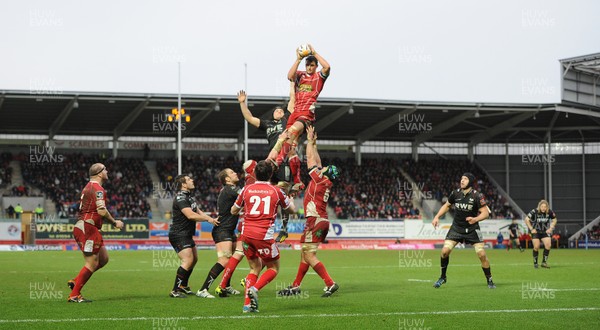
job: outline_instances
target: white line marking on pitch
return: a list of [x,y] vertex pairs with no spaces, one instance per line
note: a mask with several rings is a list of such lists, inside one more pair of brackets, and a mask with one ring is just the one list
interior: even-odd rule
[[[352,266],[328,266],[327,269],[377,269],[381,268],[404,269],[408,267],[400,267],[394,264],[388,265],[380,265]],[[165,267],[152,267],[154,268],[130,269],[102,269],[102,272],[143,272],[154,271],[158,272],[163,271],[167,271],[171,272],[177,268]],[[13,270],[9,271],[0,271],[0,274],[26,274],[39,273],[43,274],[52,273],[73,273],[73,270],[51,270],[29,271],[16,271]],[[560,266],[589,265],[595,265],[599,263],[595,262],[584,262],[582,263],[561,263]],[[471,264],[451,264],[452,267],[480,267],[480,263],[475,262]],[[512,263],[510,264],[499,264],[502,266],[529,266],[531,263]],[[297,266],[287,266],[285,267],[280,267],[280,269],[297,269]],[[432,267],[424,267],[427,268],[433,268],[438,266],[433,265]],[[250,269],[241,267],[239,269]]]
[[[559,291],[599,291],[600,289],[600,288],[571,288],[561,289],[543,288],[539,288],[535,289],[527,289],[524,291],[550,291],[554,292]],[[524,290],[513,290],[513,292],[521,292]]]
[[278,315],[239,315],[176,317],[169,318],[153,317],[108,318],[80,318],[58,319],[28,319],[6,320],[0,320],[0,324],[5,323],[43,323],[77,322],[100,321],[145,321],[168,320],[178,320],[193,321],[197,320],[244,319],[248,318],[259,319],[293,318],[316,317],[322,318],[341,317],[367,317],[390,316],[419,315],[450,315],[454,314],[509,313],[557,312],[586,311],[600,311],[600,307],[581,307],[579,308],[551,308],[529,309],[515,309],[511,310],[507,309],[495,310],[468,310],[446,311],[399,312],[365,313],[321,314],[312,315],[306,314]]

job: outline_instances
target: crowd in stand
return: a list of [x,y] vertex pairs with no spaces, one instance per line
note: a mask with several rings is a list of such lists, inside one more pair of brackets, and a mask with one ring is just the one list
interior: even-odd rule
[[129,218],[146,217],[151,208],[145,199],[151,195],[152,185],[148,170],[141,159],[128,158],[108,159],[100,159],[96,156],[89,156],[81,154],[69,154],[64,157],[62,162],[53,164],[41,163],[21,162],[23,179],[27,184],[37,187],[46,194],[47,198],[51,199],[55,204],[57,214],[62,217],[76,217],[82,188],[88,183],[88,170],[93,163],[100,162],[105,164],[109,172],[109,180],[103,186],[106,191],[109,211],[117,218]]
[[[230,168],[238,173],[242,173],[242,166],[241,162],[232,157],[215,157],[213,156],[203,157],[196,155],[194,156],[184,156],[182,163],[182,173],[189,175],[194,179],[196,200],[200,205],[200,209],[205,212],[217,212],[217,199],[222,186],[217,177],[218,172],[226,168]],[[161,182],[158,195],[163,197],[168,196],[173,197],[172,193],[176,190],[174,179],[177,175],[177,161],[172,158],[157,160],[156,168]],[[243,185],[243,179],[240,174],[240,185]]]
[[329,159],[323,158],[323,164],[334,164],[340,167],[343,172],[339,181],[333,186],[329,200],[329,204],[333,209],[337,217],[343,219],[421,219],[420,210],[413,205],[412,198],[405,198],[411,194],[403,194],[397,183],[397,177],[401,175],[398,170],[398,162],[391,159],[363,159],[361,166],[356,165],[354,159]]
[[483,193],[486,198],[491,211],[491,218],[500,219],[510,219],[515,218],[507,201],[489,181],[481,170],[473,164],[466,160],[455,160],[439,159],[429,160],[427,159],[416,162],[411,159],[403,160],[402,168],[415,180],[415,185],[425,192],[425,197],[435,199],[443,203],[446,202],[452,190],[459,188],[460,179],[463,173],[470,172],[474,174],[477,181],[473,188]]
[[[335,164],[344,171],[340,180],[333,186],[328,203],[336,217],[342,219],[421,219],[420,205],[423,199],[434,199],[444,203],[452,190],[458,188],[461,174],[470,170],[477,178],[476,188],[485,194],[494,218],[513,218],[512,211],[504,199],[476,166],[465,160],[424,159],[417,162],[410,159],[400,161],[392,159],[363,159],[361,166],[356,165],[354,159],[323,159],[323,164]],[[26,184],[37,187],[56,204],[58,214],[67,217],[76,216],[81,190],[87,182],[87,171],[92,163],[103,162],[109,170],[109,181],[105,184],[110,210],[117,218],[147,217],[150,210],[146,197],[172,198],[175,189],[174,178],[177,174],[177,161],[171,158],[157,160],[157,171],[161,182],[159,186],[153,186],[147,169],[141,159],[123,158],[102,160],[97,157],[78,154],[65,155],[63,162],[58,164],[42,164],[22,161],[22,173]],[[201,209],[206,212],[217,212],[217,199],[221,186],[216,177],[217,173],[224,168],[230,168],[241,174],[241,162],[232,157],[204,156],[183,156],[183,173],[190,174],[195,179],[196,197]],[[6,170],[11,155],[2,154],[0,158],[4,175],[10,172]],[[303,165],[302,170],[302,182],[309,183],[307,170]],[[26,185],[24,190],[14,186],[15,195],[22,194],[27,195]],[[414,183],[409,183],[401,173],[403,169],[412,179]]]
[[[492,211],[492,217],[512,219],[513,215],[505,200],[485,177],[479,169],[467,161],[457,160],[421,160],[416,163],[412,160],[374,159],[363,159],[361,166],[356,165],[354,159],[331,159],[323,158],[323,164],[335,164],[343,170],[341,178],[332,188],[328,203],[338,219],[420,219],[422,215],[418,206],[424,198],[432,198],[444,203],[452,190],[459,187],[460,176],[465,172],[470,171],[479,179],[474,188],[484,193]],[[229,167],[241,174],[240,162],[231,157],[213,157],[187,156],[183,161],[183,173],[189,173],[194,177],[196,186],[196,196],[204,211],[216,212],[216,200],[221,187],[215,175],[222,169]],[[177,162],[171,159],[165,159],[157,161],[157,169],[161,182],[161,189],[172,192],[174,188],[173,180],[177,172]],[[400,167],[413,178],[414,185],[403,183],[405,179],[400,172]],[[302,167],[302,181],[308,184],[309,180],[306,168]]]
[[6,186],[10,185],[12,182],[12,169],[9,165],[10,161],[12,160],[12,156],[11,153],[3,152],[5,153],[0,153],[0,188]]
[[[591,240],[600,240],[600,227],[598,224],[587,230],[588,239]],[[581,240],[581,237],[580,238]]]

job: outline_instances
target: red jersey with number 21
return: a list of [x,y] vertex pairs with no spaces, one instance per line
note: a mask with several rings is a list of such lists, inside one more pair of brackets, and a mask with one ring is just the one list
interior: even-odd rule
[[313,168],[310,172],[311,181],[305,191],[304,206],[306,217],[318,217],[327,219],[327,203],[330,193],[330,189],[333,184],[326,176],[322,175],[318,168]]
[[234,205],[239,208],[244,207],[244,224],[241,234],[245,237],[261,240],[266,240],[273,239],[274,233],[274,223],[277,213],[277,208],[280,204],[284,210],[290,207],[290,200],[280,188],[263,181],[256,181],[256,183],[245,186],[240,193]]

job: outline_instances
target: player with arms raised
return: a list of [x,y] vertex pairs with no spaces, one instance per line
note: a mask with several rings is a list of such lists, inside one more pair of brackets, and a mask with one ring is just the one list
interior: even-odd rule
[[[253,116],[246,103],[247,97],[245,91],[241,90],[237,96],[244,119],[250,124],[266,132],[266,137],[269,144],[269,150],[273,149],[277,144],[279,150],[287,137],[287,134],[282,134],[287,125],[287,115],[282,107],[278,106],[273,110],[272,119],[268,120],[258,118]],[[304,185],[301,180],[301,162],[295,150],[291,149],[289,154],[289,158],[287,162],[282,163],[274,174],[271,181],[276,183],[280,182],[280,186],[289,186],[285,183],[293,182],[293,186],[285,191],[297,192],[304,189]],[[283,242],[288,237],[287,226],[289,215],[282,211],[282,229],[276,239],[277,242]],[[288,113],[293,113],[295,102],[294,84],[290,81],[290,99],[287,106]],[[246,175],[250,174],[246,170]]]
[[[243,245],[244,253],[250,265],[250,272],[246,278],[246,298],[244,303],[243,312],[258,312],[258,291],[265,286],[275,278],[279,269],[279,251],[274,239],[274,223],[277,212],[277,207],[281,206],[283,210],[289,213],[295,213],[296,209],[291,199],[278,187],[273,185],[268,182],[273,173],[273,167],[264,160],[257,162],[255,170],[256,182],[243,188],[231,209],[231,214],[236,215],[245,206],[244,223],[240,239]],[[268,269],[258,278],[264,263]]]
[[300,293],[300,285],[310,265],[323,280],[326,286],[322,297],[328,297],[338,290],[339,285],[332,280],[323,264],[316,256],[319,244],[325,240],[329,229],[329,222],[327,212],[327,203],[330,193],[330,189],[333,185],[333,181],[337,180],[339,176],[339,170],[334,164],[323,168],[317,149],[316,141],[317,136],[312,125],[307,128],[307,144],[306,151],[308,168],[311,179],[305,192],[304,207],[307,218],[303,234],[300,241],[302,245],[301,259],[296,278],[291,286],[278,292],[279,295],[284,296],[295,295]]
[[[297,58],[288,73],[288,80],[295,83],[295,101],[294,110],[292,114],[288,119],[286,128],[287,132],[287,137],[283,143],[274,147],[269,154],[268,158],[280,166],[291,150],[295,149],[297,145],[299,137],[307,127],[314,124],[315,118],[315,108],[317,99],[323,88],[324,84],[330,73],[330,65],[309,43],[307,53],[296,51]],[[305,64],[306,71],[298,71],[298,67],[304,57],[306,57]],[[320,62],[322,66],[321,71],[316,71]]]
[[482,269],[485,275],[489,289],[495,289],[496,287],[492,279],[490,264],[484,249],[484,243],[478,222],[485,220],[489,217],[489,210],[485,198],[483,194],[473,189],[473,185],[475,181],[474,175],[470,173],[464,173],[461,178],[460,183],[460,189],[453,190],[447,201],[440,209],[432,222],[433,227],[437,229],[439,222],[439,218],[449,211],[450,207],[454,207],[455,211],[454,219],[450,229],[445,239],[441,254],[441,277],[435,282],[434,287],[438,288],[443,284],[447,282],[446,273],[449,262],[449,256],[453,249],[459,242],[472,244],[481,262]]

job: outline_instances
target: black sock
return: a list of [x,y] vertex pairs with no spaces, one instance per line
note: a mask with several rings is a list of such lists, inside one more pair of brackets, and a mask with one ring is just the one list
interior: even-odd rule
[[224,269],[224,268],[221,264],[217,262],[210,270],[204,283],[200,290],[209,289],[211,285],[214,281]]
[[549,254],[550,250],[548,249],[544,249],[543,254],[543,263],[547,263],[547,261]]
[[191,268],[191,269],[187,271],[186,276],[185,276],[183,281],[182,284],[183,287],[188,287],[188,282],[191,275],[193,271],[193,268]]
[[537,265],[538,263],[538,251],[534,250],[533,253],[534,265]]
[[482,269],[484,273],[487,280],[487,281],[491,281],[492,277],[491,273],[491,269],[490,267],[486,268],[482,267]]
[[449,256],[445,257],[447,258],[441,257],[441,278],[446,278],[446,273],[449,262]]
[[177,270],[177,272],[173,288],[173,291],[177,290],[179,286],[186,286],[182,284],[185,282],[183,281],[187,281],[186,276],[189,272],[182,267],[180,266]]

